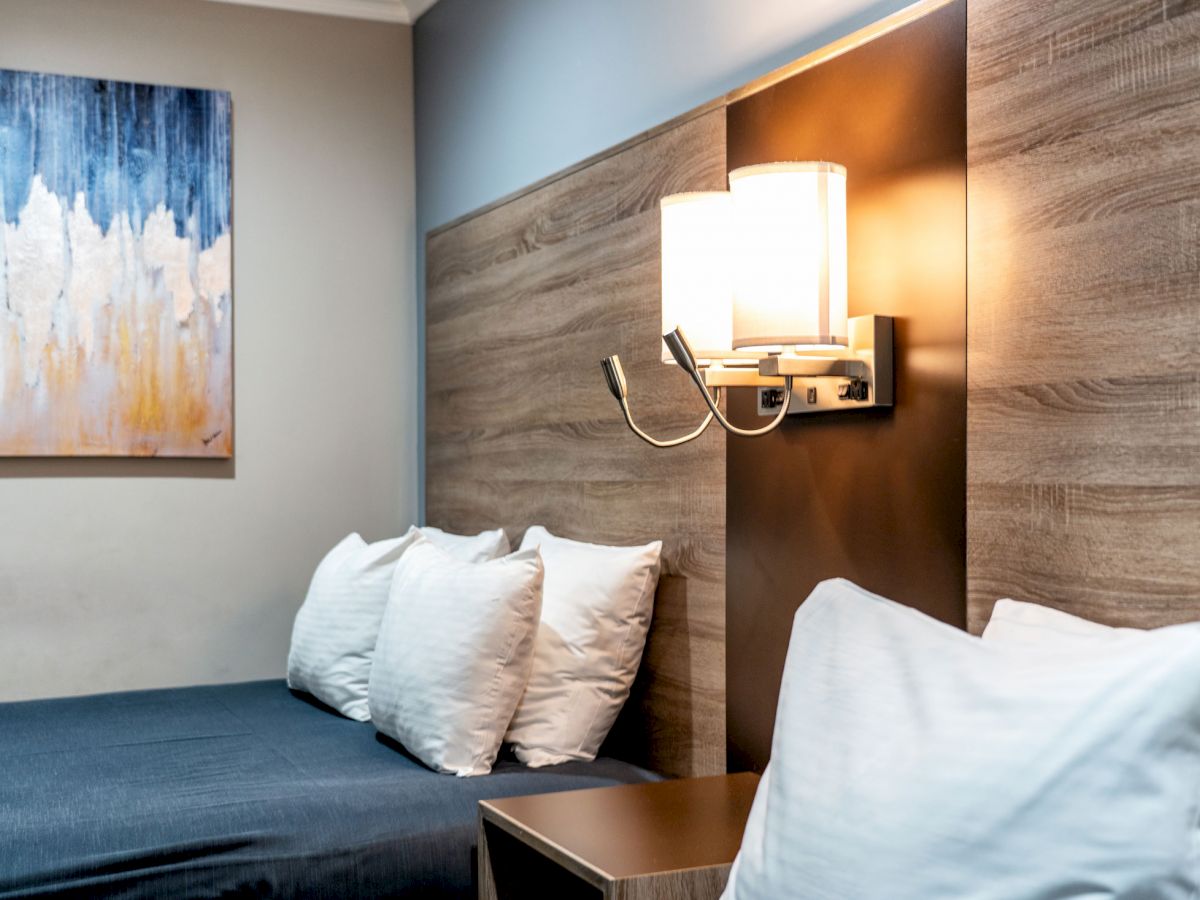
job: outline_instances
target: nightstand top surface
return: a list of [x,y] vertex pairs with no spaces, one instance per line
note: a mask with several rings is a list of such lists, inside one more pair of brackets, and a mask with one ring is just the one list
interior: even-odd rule
[[574,869],[613,880],[665,872],[729,864],[737,853],[759,778],[754,772],[731,775],[684,779],[481,801],[482,818]]

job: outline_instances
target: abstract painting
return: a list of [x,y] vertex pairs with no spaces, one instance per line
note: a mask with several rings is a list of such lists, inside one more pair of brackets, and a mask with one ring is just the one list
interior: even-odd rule
[[232,456],[232,372],[231,106],[228,93],[0,70],[0,456],[139,456],[228,457]]

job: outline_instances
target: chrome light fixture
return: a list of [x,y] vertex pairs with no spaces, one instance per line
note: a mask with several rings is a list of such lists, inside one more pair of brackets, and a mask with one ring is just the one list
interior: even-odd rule
[[[609,389],[620,405],[627,424],[637,436],[656,447],[675,447],[699,437],[714,419],[732,435],[755,437],[772,431],[791,413],[856,409],[892,405],[892,318],[883,316],[848,317],[847,282],[846,169],[830,162],[786,162],[750,166],[730,172],[730,191],[677,194],[662,199],[662,289],[663,363],[676,363],[698,388],[709,411],[696,430],[674,439],[654,439],[634,423],[629,407],[627,384],[618,355],[601,361]],[[721,389],[737,387],[757,388],[759,415],[774,415],[769,424],[752,429],[736,427],[720,412]]]

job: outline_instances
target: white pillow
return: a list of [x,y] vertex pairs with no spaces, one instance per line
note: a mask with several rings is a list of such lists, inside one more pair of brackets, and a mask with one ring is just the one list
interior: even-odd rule
[[508,552],[509,544],[502,529],[465,537],[426,527],[410,528],[404,537],[368,544],[356,533],[340,542],[318,565],[304,602],[295,618],[288,662],[288,687],[308,692],[347,717],[363,722],[369,719],[367,692],[371,659],[396,563],[420,533],[462,561],[482,561]]
[[545,590],[532,674],[506,736],[519,760],[533,767],[594,758],[628,696],[640,663],[651,619],[662,541],[634,547],[603,546],[556,537],[540,526],[528,528],[521,545],[522,551],[540,549],[545,571]]
[[542,599],[543,567],[536,549],[481,563],[464,563],[421,538],[398,563],[379,634],[368,694],[371,718],[379,731],[399,741],[410,752],[433,769],[462,776],[488,774],[495,760],[507,726],[528,679]]
[[780,697],[770,765],[760,784],[725,895],[728,900],[883,898],[890,900],[1040,900],[1193,897],[1200,860],[1197,784],[1200,773],[1200,627],[1195,624],[1064,644],[1051,655],[1038,646],[988,643],[839,580],[821,583],[795,616]]
[[503,529],[496,529],[469,536],[450,533],[431,526],[421,526],[420,531],[430,541],[460,559],[472,562],[483,562],[506,555],[510,552],[510,544]]
[[1001,598],[994,606],[992,614],[982,636],[985,641],[1047,645],[1056,645],[1065,640],[1090,639],[1120,633],[1135,632],[1141,629],[1116,628],[1098,623],[1055,609],[1037,604]]
[[368,721],[367,689],[372,653],[396,563],[420,534],[412,527],[404,537],[367,544],[357,533],[347,536],[328,553],[315,570],[306,598],[295,617],[288,660],[287,686],[309,693],[350,719]]

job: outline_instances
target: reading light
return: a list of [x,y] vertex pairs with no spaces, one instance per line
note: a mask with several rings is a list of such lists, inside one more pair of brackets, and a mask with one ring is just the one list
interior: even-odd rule
[[[602,366],[610,392],[618,400],[628,427],[641,439],[658,448],[668,448],[686,443],[700,436],[712,421],[713,413],[709,412],[697,429],[690,433],[674,439],[655,439],[640,429],[633,420],[627,399],[627,384],[618,356],[615,355],[602,359]],[[714,388],[716,402],[719,403],[721,388]]]
[[[847,317],[846,169],[830,162],[784,162],[743,167],[729,174],[731,191],[678,194],[661,200],[663,362],[677,364],[699,389],[709,412],[694,432],[664,441],[649,436],[634,423],[628,405],[628,388],[618,356],[604,358],[602,365],[610,391],[619,402],[628,427],[639,437],[657,447],[676,446],[699,437],[714,419],[736,436],[757,436],[774,430],[788,413],[857,409],[892,405],[892,318],[881,316]],[[758,387],[759,415],[775,415],[771,423],[756,429],[742,429],[729,422],[719,409],[721,387]]]

